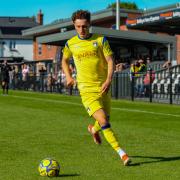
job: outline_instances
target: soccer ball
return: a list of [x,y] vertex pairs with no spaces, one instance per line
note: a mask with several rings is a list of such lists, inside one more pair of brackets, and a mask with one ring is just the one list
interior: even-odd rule
[[59,175],[60,167],[59,163],[55,160],[50,158],[45,158],[47,159],[42,160],[39,165],[38,168],[38,170],[41,176],[55,177]]

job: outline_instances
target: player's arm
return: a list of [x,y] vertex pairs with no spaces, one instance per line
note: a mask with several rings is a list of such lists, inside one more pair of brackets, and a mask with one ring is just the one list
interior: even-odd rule
[[72,86],[74,84],[74,80],[71,75],[71,73],[69,67],[69,58],[68,58],[63,55],[62,62],[62,68],[65,74],[67,83],[67,86]]
[[106,80],[103,84],[101,89],[103,94],[105,91],[106,93],[108,92],[111,85],[113,75],[114,69],[113,57],[113,53],[111,49],[107,39],[104,37],[103,36],[102,43],[102,48],[105,58],[107,62],[108,67],[108,71],[107,75]]
[[114,66],[113,57],[114,56],[110,55],[104,58],[106,59],[108,66],[108,71],[106,80],[103,84],[101,88],[102,93],[106,92],[107,93],[108,92],[111,85],[113,74],[114,70]]

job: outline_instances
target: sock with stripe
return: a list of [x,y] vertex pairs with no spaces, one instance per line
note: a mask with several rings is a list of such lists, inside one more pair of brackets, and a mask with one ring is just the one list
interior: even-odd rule
[[121,160],[123,156],[127,155],[122,149],[118,149],[120,150],[117,150],[117,152],[121,158]]
[[113,132],[109,123],[106,125],[101,127],[103,133],[105,138],[110,145],[111,145],[114,150],[118,152],[120,149],[119,143],[118,142]]

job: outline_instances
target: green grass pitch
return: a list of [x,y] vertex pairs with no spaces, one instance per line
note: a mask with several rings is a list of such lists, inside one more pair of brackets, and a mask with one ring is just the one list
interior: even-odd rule
[[37,170],[38,165],[41,160],[47,157],[53,157],[60,163],[61,167],[60,176],[54,179],[91,180],[172,180],[180,180],[180,106],[137,102],[121,100],[112,100],[111,126],[116,134],[121,145],[128,153],[131,157],[133,162],[130,167],[124,167],[118,156],[104,139],[102,145],[96,145],[87,131],[88,124],[93,122],[93,119],[89,118],[85,110],[81,104],[80,98],[53,94],[14,91],[10,91],[10,96],[0,96],[0,179],[5,180],[35,180],[50,179],[46,177],[40,177]]

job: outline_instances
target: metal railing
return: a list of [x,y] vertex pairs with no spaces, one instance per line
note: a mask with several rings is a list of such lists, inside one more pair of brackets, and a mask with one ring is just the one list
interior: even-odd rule
[[14,73],[9,79],[9,88],[15,90],[19,90],[45,92],[52,92],[65,94],[74,95],[78,95],[78,91],[76,86],[69,88],[66,85],[66,83],[64,77],[60,75],[51,73],[47,74],[47,73],[38,74],[34,73],[35,74],[29,74],[25,77],[22,76],[22,73]]
[[[139,100],[144,101],[155,102],[159,102],[173,104],[180,104],[180,66],[174,66],[173,68],[156,71],[150,71],[146,73],[142,74],[132,74],[128,71],[124,72],[118,72],[114,74],[113,79],[111,90],[112,94],[112,98],[117,99],[128,99],[134,101]],[[21,73],[15,73],[11,74],[9,84],[10,89],[19,90],[35,91],[44,92],[52,92],[71,95],[79,95],[79,93],[76,85],[69,89],[66,85],[66,80],[64,75],[60,73],[58,74],[48,73],[29,74],[24,78]],[[144,84],[145,77],[149,72],[149,84]]]
[[[153,102],[159,102],[173,104],[180,104],[180,66],[176,66],[169,69],[167,69],[156,71],[150,71],[143,74],[136,74],[124,72],[119,73],[115,73],[113,80],[112,87],[112,96],[116,99],[122,99],[120,98],[131,99],[132,101],[139,100]],[[147,74],[149,75],[149,83],[145,83],[144,81]]]

